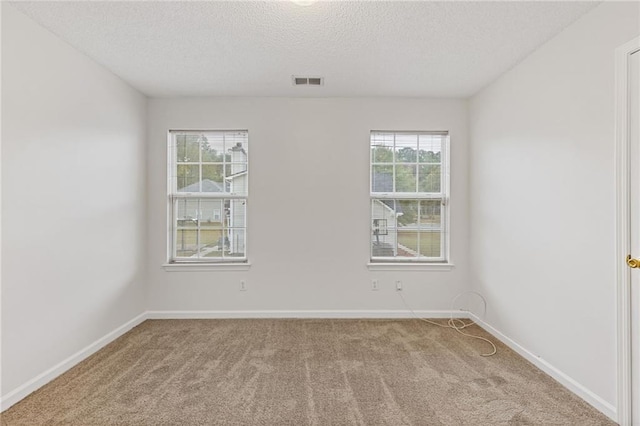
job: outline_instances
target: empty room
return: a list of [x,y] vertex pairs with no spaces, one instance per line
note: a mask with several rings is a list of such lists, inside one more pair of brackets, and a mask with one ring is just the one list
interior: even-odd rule
[[640,3],[633,1],[587,2],[577,1],[280,1],[1,1],[1,251],[0,423],[7,425],[640,425]]

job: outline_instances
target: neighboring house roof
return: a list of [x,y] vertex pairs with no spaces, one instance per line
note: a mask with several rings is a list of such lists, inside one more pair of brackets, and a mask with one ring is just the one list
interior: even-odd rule
[[[182,188],[178,189],[178,192],[224,192],[222,184],[209,179],[203,179],[201,182],[197,182]],[[227,187],[228,191],[228,182],[236,178],[247,174],[246,170],[234,174],[229,176],[225,178]],[[202,184],[202,189],[200,189],[200,184]]]
[[[394,210],[395,205],[394,200],[375,200],[379,202],[389,209],[390,211],[395,212],[395,208]],[[401,210],[401,206],[399,205],[398,204],[398,209]]]
[[232,174],[226,177],[225,180],[231,180],[240,176],[246,175],[248,171],[245,170]]
[[[178,192],[223,192],[223,188],[221,184],[216,182],[209,179],[205,179],[200,182],[195,183],[187,186],[183,188],[178,189]],[[200,188],[200,184],[202,184],[202,189]]]
[[393,176],[389,173],[373,173],[372,178],[372,188],[373,192],[393,192]]
[[[372,192],[393,192],[393,178],[391,174],[387,173],[373,173],[372,178]],[[394,200],[378,200],[391,210],[399,214],[403,213],[402,207],[399,203],[395,203]]]

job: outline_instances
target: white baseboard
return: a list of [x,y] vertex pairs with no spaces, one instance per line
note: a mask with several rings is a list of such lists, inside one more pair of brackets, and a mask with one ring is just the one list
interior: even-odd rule
[[617,422],[617,411],[615,406],[609,403],[563,372],[507,336],[472,313],[468,316],[480,326],[499,340],[564,386],[615,422]]
[[[141,314],[86,347],[10,392],[0,398],[0,412],[4,411],[19,401],[76,365],[147,319],[213,319],[236,318],[372,318],[413,318],[412,314],[405,310],[304,310],[296,311],[274,310],[267,310],[263,311],[148,311]],[[449,318],[452,311],[434,310],[432,311],[415,311],[416,316],[428,318]],[[454,311],[456,317],[466,316],[461,311]]]
[[[5,395],[0,400],[0,412],[7,409],[28,395],[68,370],[127,332],[147,319],[215,319],[238,318],[298,318],[371,319],[414,318],[413,314],[405,310],[266,310],[262,311],[148,311],[141,314],[66,359],[58,364]],[[456,310],[423,310],[414,312],[416,316],[423,318],[449,318],[452,314],[458,318],[471,318],[487,331],[529,361],[614,421],[617,421],[616,408],[561,371],[477,317],[472,313]]]
[[[341,318],[350,319],[368,319],[413,318],[414,316],[409,312],[405,310],[264,310],[260,311],[147,311],[147,319],[215,319],[238,318],[329,318],[339,319]],[[467,312],[442,310],[425,310],[421,311],[415,311],[415,315],[424,318],[449,318],[452,313],[457,317],[467,317]]]
[[15,389],[0,398],[0,412],[4,411],[36,390],[70,369],[102,348],[144,321],[145,321],[148,313],[144,312],[121,326],[72,355],[58,364],[47,370]]

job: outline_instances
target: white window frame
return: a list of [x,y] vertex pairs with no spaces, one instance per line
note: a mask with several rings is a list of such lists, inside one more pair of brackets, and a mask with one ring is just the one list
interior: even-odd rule
[[[218,129],[196,130],[181,130],[173,129],[168,131],[167,180],[167,216],[168,220],[167,229],[167,262],[164,266],[168,271],[170,267],[179,267],[198,266],[202,267],[213,266],[219,266],[248,265],[248,221],[249,187],[249,155],[247,149],[246,168],[246,188],[244,193],[222,192],[178,192],[176,175],[177,165],[177,146],[174,136],[184,134],[207,134],[218,133],[222,134],[233,133],[245,133],[248,145],[249,134],[248,130],[222,130]],[[191,258],[177,257],[176,253],[177,231],[176,221],[177,215],[177,201],[182,199],[193,200],[205,200],[209,199],[220,200],[224,204],[226,200],[243,200],[245,205],[244,214],[244,256],[217,257],[205,258]],[[199,160],[193,163],[201,166],[208,163],[201,161],[202,152],[199,150]],[[196,228],[199,239],[200,224]],[[221,211],[221,218],[225,217],[225,212]],[[192,164],[188,162],[179,164]],[[224,164],[228,162],[223,159]]]
[[[369,202],[370,216],[369,220],[370,228],[369,252],[370,266],[395,264],[450,265],[450,234],[449,230],[450,218],[450,137],[448,131],[409,131],[371,130],[369,137],[369,151],[370,155],[369,168],[369,186],[370,198]],[[414,257],[388,256],[373,256],[373,249],[374,227],[373,228],[374,212],[373,204],[374,200],[413,200],[417,201],[428,200],[441,200],[441,248],[439,257],[418,256]],[[419,165],[428,163],[419,163],[416,158],[416,163],[396,162],[395,153],[395,136],[402,135],[435,135],[444,136],[441,148],[441,179],[440,192],[436,193],[430,192],[395,192],[395,175],[396,165]],[[394,138],[393,153],[394,157],[392,163],[374,163],[372,141],[374,134],[393,134]],[[393,166],[392,178],[393,192],[373,192],[373,165],[385,166]],[[420,234],[418,229],[418,248]]]

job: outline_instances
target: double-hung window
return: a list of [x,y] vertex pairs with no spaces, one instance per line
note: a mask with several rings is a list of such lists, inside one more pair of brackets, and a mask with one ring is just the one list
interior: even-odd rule
[[372,131],[370,137],[370,165],[371,233],[370,256],[372,262],[448,262],[448,199],[449,195],[448,174],[448,132],[398,132]]
[[248,131],[169,131],[169,180],[168,184],[169,220],[169,263],[201,263],[246,262],[248,179]]

